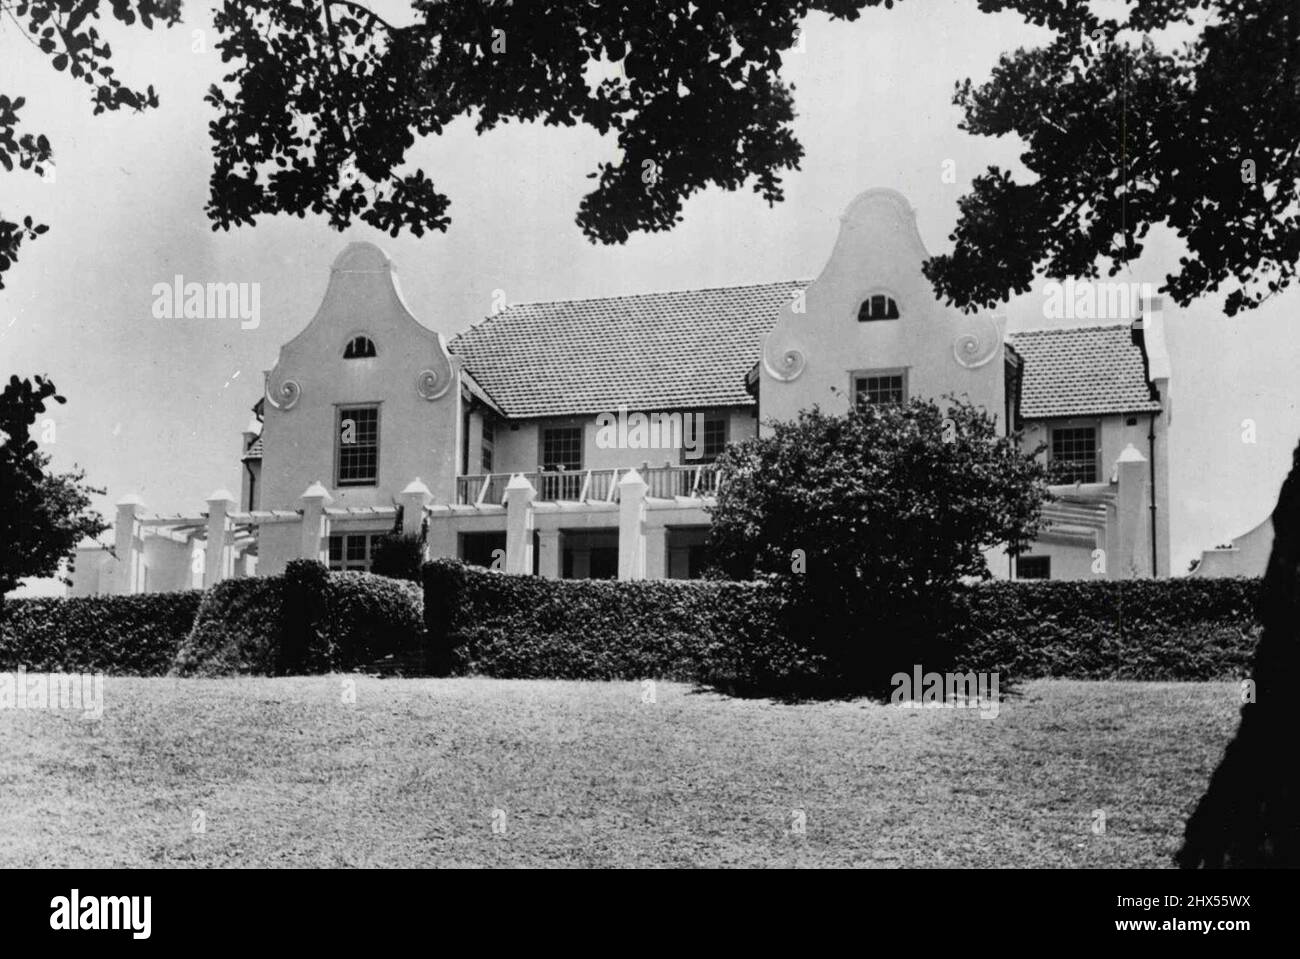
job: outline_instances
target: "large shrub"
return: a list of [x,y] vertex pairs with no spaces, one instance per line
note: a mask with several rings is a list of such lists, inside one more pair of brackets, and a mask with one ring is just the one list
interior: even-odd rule
[[0,668],[66,672],[102,672],[110,674],[148,676],[165,674],[189,633],[203,595],[199,590],[179,592],[97,597],[11,599],[0,604]]
[[895,665],[950,628],[949,600],[963,578],[988,576],[984,552],[995,545],[1032,540],[1039,529],[1041,507],[1047,495],[1046,471],[1033,452],[1022,452],[1015,438],[1000,435],[995,420],[979,407],[951,397],[944,405],[918,398],[906,403],[860,404],[838,417],[813,408],[789,422],[774,422],[770,433],[727,448],[718,465],[728,478],[718,494],[707,544],[712,558],[725,574],[741,580],[764,574],[779,580],[794,606],[787,620],[788,635],[824,658],[823,678],[829,686],[858,687],[886,682]]
[[175,660],[175,672],[180,675],[311,674],[340,670],[424,671],[422,596],[418,585],[364,573],[330,573],[319,562],[291,561],[284,575],[223,581],[207,593],[188,641]]

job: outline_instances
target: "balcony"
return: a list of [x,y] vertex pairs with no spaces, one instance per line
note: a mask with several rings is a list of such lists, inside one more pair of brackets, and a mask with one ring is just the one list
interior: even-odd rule
[[[631,469],[615,468],[572,471],[535,471],[521,473],[537,491],[537,501],[570,502],[618,502],[618,481]],[[712,464],[637,468],[638,472],[647,484],[646,497],[661,499],[710,497],[716,494],[720,482],[718,472]],[[456,503],[463,505],[503,505],[506,486],[514,473],[459,475],[456,482]]]

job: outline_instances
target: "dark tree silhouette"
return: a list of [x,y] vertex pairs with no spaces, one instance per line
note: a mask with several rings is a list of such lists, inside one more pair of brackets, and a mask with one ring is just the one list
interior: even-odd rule
[[29,380],[12,376],[0,394],[0,545],[0,600],[25,577],[47,577],[56,574],[60,563],[71,555],[80,539],[98,537],[107,527],[99,514],[89,509],[92,494],[101,494],[105,491],[84,485],[85,473],[79,470],[59,475],[48,470],[50,459],[29,435],[40,414],[44,412],[46,401],[66,402],[48,378],[37,376]]

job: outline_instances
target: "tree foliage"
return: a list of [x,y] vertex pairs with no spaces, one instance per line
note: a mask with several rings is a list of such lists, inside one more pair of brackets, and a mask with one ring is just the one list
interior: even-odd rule
[[801,412],[794,421],[770,423],[771,433],[729,447],[720,457],[719,468],[727,478],[719,492],[709,532],[709,555],[733,578],[773,575],[813,583],[821,581],[856,594],[900,591],[912,594],[951,587],[965,577],[988,577],[984,551],[1004,543],[1030,541],[1039,529],[1041,509],[1047,495],[1046,470],[1035,451],[1021,451],[1015,438],[998,434],[996,422],[985,410],[951,397],[946,408],[931,400],[914,399],[905,404],[860,404],[842,416],[815,409]]
[[[158,22],[170,27],[180,19],[180,0],[27,0],[0,0],[0,27],[15,26],[31,45],[48,57],[51,68],[82,81],[90,91],[94,115],[126,108],[138,111],[158,106],[158,99],[152,85],[139,90],[116,78],[111,46],[95,26],[107,7],[111,17],[128,27],[137,24],[149,30]],[[44,133],[22,132],[19,111],[26,105],[26,97],[0,95],[0,165],[6,173],[24,171],[40,177],[53,176],[53,148]],[[20,222],[6,219],[0,210],[0,289],[4,289],[3,275],[16,260],[24,240],[33,240],[48,230],[47,225],[34,223],[30,216],[23,216]]]
[[[1226,314],[1252,308],[1292,283],[1300,253],[1300,10],[1293,0],[1140,0],[1095,8],[1123,14],[1105,18],[1088,5],[1047,0],[984,0],[985,10],[1011,9],[1055,34],[1048,44],[1003,55],[985,84],[959,84],[955,102],[964,112],[963,129],[981,136],[1014,135],[1027,146],[1019,158],[1032,176],[1021,181],[996,166],[975,178],[972,191],[961,199],[953,253],[933,258],[925,268],[940,293],[956,305],[972,310],[1029,290],[1034,277],[1096,277],[1102,264],[1112,276],[1141,255],[1151,226],[1170,227],[1187,247],[1176,269],[1160,288],[1181,305],[1223,289]],[[1200,29],[1191,43],[1175,46],[1161,30],[1188,26]]]
[[48,470],[50,459],[31,437],[31,428],[45,409],[45,401],[66,402],[48,378],[37,376],[29,380],[12,376],[0,396],[0,597],[17,586],[22,578],[53,576],[83,538],[95,538],[108,529],[101,516],[90,509],[91,495],[105,492],[84,485],[84,470],[55,474]]

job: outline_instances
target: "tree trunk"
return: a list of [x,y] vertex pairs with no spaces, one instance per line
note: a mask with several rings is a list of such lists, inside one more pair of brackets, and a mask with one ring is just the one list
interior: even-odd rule
[[1298,446],[1273,515],[1274,541],[1259,600],[1258,614],[1263,630],[1253,666],[1254,698],[1241,708],[1241,724],[1185,830],[1185,843],[1175,857],[1182,868],[1300,867],[1300,765],[1295,757],[1296,734],[1291,695],[1300,685],[1300,450]]

